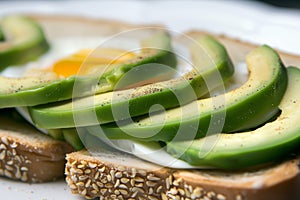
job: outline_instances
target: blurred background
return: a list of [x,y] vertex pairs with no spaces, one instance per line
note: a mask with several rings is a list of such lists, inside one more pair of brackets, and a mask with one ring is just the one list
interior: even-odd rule
[[280,7],[295,8],[300,8],[300,1],[298,0],[259,0],[262,2],[267,3],[271,5]]

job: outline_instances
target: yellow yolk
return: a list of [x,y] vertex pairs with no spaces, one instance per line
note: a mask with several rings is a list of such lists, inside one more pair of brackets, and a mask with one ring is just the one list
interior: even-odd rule
[[[96,67],[102,66],[106,64],[116,64],[124,62],[136,56],[134,53],[125,51],[125,50],[109,48],[102,48],[104,49],[99,49],[95,50],[91,49],[83,49],[69,56],[57,61],[52,67],[52,71],[56,73],[58,76],[63,77],[67,77],[78,74],[80,70],[81,67],[87,68]],[[81,70],[84,71],[90,71],[88,70]]]

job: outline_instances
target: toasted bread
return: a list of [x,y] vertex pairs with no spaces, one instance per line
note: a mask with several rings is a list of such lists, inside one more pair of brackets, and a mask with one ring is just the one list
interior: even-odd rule
[[64,173],[65,158],[65,154],[75,150],[65,142],[56,140],[42,133],[26,122],[19,116],[16,118],[17,112],[10,109],[0,110],[0,175],[9,178],[26,182],[42,182],[53,181],[59,178],[62,178]]

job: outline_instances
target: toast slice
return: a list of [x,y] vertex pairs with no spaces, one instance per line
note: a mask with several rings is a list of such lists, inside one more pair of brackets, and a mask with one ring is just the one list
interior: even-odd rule
[[74,151],[72,147],[65,142],[56,140],[44,134],[43,134],[27,123],[12,109],[7,109],[3,110],[0,110],[0,175],[9,178],[26,182],[42,182],[53,181],[59,178],[62,178],[64,173],[65,159],[65,154]]
[[[165,168],[113,149],[101,146],[96,148],[96,156],[91,154],[86,150],[79,151],[66,155],[67,162],[65,171],[67,183],[72,193],[81,195],[88,199],[93,198],[100,197],[100,199],[160,199],[164,200],[173,199],[225,200],[255,200],[276,199],[280,200],[287,199],[300,199],[300,171],[299,167],[300,163],[300,157],[295,158],[271,165],[263,166],[259,168],[240,171],[204,170],[189,170]],[[214,35],[200,31],[191,31],[185,34],[191,37],[207,34],[212,35],[225,45],[235,65],[244,61],[245,56],[258,45],[230,38],[223,35]],[[300,66],[300,57],[286,53],[280,52],[282,59],[286,66],[293,65]],[[180,40],[183,38],[176,38]]]
[[72,193],[81,195],[88,199],[99,197],[103,199],[160,199],[165,200],[169,199],[230,200],[255,200],[276,199],[280,200],[287,199],[299,199],[300,195],[300,180],[299,169],[300,159],[295,159],[259,169],[246,171],[232,172],[216,170],[182,170],[166,168],[147,162],[128,154],[119,152],[112,150],[104,150],[102,149],[97,152],[97,156],[92,155],[86,150],[71,153],[67,155],[67,162],[65,171],[66,175],[66,180]]

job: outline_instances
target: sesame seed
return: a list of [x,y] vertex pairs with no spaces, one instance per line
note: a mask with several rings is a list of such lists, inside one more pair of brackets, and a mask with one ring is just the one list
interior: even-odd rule
[[28,168],[26,167],[21,167],[21,171],[28,171]]
[[136,177],[134,178],[135,182],[144,182],[144,179],[140,177]]
[[132,189],[133,192],[137,192],[136,191],[140,193],[144,194],[145,192],[142,188],[134,187]]
[[27,174],[28,173],[24,172],[21,177],[21,180],[25,182],[26,181],[28,180]]
[[117,172],[115,175],[116,178],[121,178],[122,177],[122,173],[121,172]]
[[6,150],[7,148],[2,142],[0,145],[0,150]]
[[77,160],[75,160],[70,164],[73,166],[77,164]]
[[[25,164],[30,164],[33,163],[29,160],[25,160]],[[22,156],[21,158],[23,158]]]
[[94,183],[93,182],[92,186],[94,190],[99,191],[99,187]]
[[154,194],[152,193],[154,192],[152,187],[150,187],[148,193],[150,195]]
[[119,166],[117,169],[119,170],[117,171],[125,171],[127,169],[123,166]]
[[8,165],[12,165],[13,164],[13,160],[10,160],[5,163]]
[[101,172],[97,171],[94,177],[94,179],[98,179],[98,178],[100,174],[100,173]]
[[110,173],[112,181],[114,182],[115,176],[115,171],[114,170],[110,170]]
[[134,178],[135,177],[137,172],[136,168],[132,168],[132,173],[131,177]]
[[15,160],[19,163],[21,163],[21,159],[20,156],[16,155],[15,158]]
[[123,189],[121,189],[119,190],[122,195],[128,195],[128,191]]
[[212,199],[207,196],[204,196],[203,200],[210,200]]
[[107,181],[109,181],[109,183],[112,179],[111,175],[107,175]]
[[90,174],[91,172],[91,170],[89,169],[87,169],[83,172],[86,174]]
[[108,189],[104,188],[100,190],[101,194],[103,195],[108,191],[106,190]]
[[170,185],[169,178],[166,178],[165,183],[166,181],[166,188],[169,189],[170,189]]
[[5,169],[7,169],[9,171],[14,171],[14,168],[12,166],[6,165],[5,164]]
[[114,186],[114,188],[117,188],[120,184],[120,180],[118,178]]
[[179,188],[178,191],[181,196],[185,196],[185,193],[183,189]]
[[98,164],[89,162],[88,164],[89,168],[93,169],[97,167],[97,165]]
[[86,189],[87,188],[91,185],[91,179],[88,179],[85,185]]
[[119,190],[115,190],[114,193],[114,194],[119,195],[120,193],[120,191]]
[[96,183],[99,187],[103,187],[105,185],[99,181],[96,182]]
[[148,195],[148,199],[151,200],[158,200],[158,198]]
[[78,182],[77,181],[76,186],[78,186],[81,187],[79,186],[83,187],[85,185],[84,182]]
[[225,196],[221,194],[217,194],[217,199],[220,200],[226,200],[226,197]]
[[9,145],[8,141],[6,137],[4,137],[0,139],[2,140],[2,141],[5,145]]
[[130,196],[133,198],[135,198],[137,196],[138,192],[139,191],[134,191],[132,195]]
[[104,166],[98,170],[101,172],[104,172],[105,170],[105,166]]
[[78,188],[74,185],[76,184],[69,184],[69,187],[74,190]]
[[161,186],[160,186],[156,189],[156,193],[159,193],[157,194],[161,193],[161,191],[163,187]]
[[140,188],[144,186],[144,184],[142,183],[136,183],[135,185],[136,187],[140,187]]
[[0,154],[0,160],[4,160],[6,155],[6,151],[2,151]]
[[96,195],[98,192],[99,191],[93,190],[92,189],[91,193]]
[[107,183],[106,182],[105,187],[109,189],[112,188],[113,188],[113,184],[111,183]]
[[125,184],[129,182],[129,179],[127,178],[121,178],[121,183],[124,183]]
[[212,191],[209,191],[207,194],[208,197],[211,198],[217,195]]
[[16,142],[12,142],[14,143],[10,144],[10,147],[14,149],[15,148],[18,146]]
[[162,193],[161,196],[162,200],[168,200],[168,196],[167,198],[166,194]]
[[75,169],[75,172],[78,174],[83,174],[83,171],[80,169]]
[[240,194],[236,196],[236,200],[242,200],[242,196]]
[[16,156],[17,153],[15,149],[12,149],[12,155],[15,156]]
[[159,181],[161,178],[149,175],[147,177],[148,180],[153,181]]
[[80,162],[81,164],[86,166],[87,164],[88,163],[84,160],[81,160]]
[[81,191],[81,193],[84,197],[87,193],[87,189],[83,189],[85,190]]
[[171,188],[169,192],[170,194],[175,195],[179,192],[178,191],[176,188]]
[[127,191],[128,187],[124,184],[120,184],[119,187],[119,188],[124,189],[126,189]]
[[146,185],[150,187],[153,187],[157,185],[158,184],[152,181],[146,181]]
[[21,173],[19,168],[17,166],[16,168],[15,177],[18,179],[22,178],[21,177]]
[[171,184],[173,182],[173,178],[171,174],[169,177],[169,183]]
[[135,185],[135,181],[136,180],[132,179],[130,181],[131,186],[134,186]]
[[76,167],[80,169],[85,167],[85,165],[81,164]]

